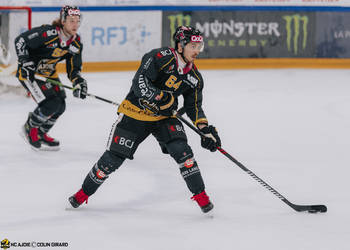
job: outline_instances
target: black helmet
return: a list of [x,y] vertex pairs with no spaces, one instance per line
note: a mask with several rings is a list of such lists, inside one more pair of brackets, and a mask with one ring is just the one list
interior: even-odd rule
[[190,42],[199,42],[203,43],[203,37],[201,32],[193,27],[189,26],[179,26],[173,35],[173,39],[175,43],[175,47],[176,51],[178,48],[178,44],[179,42],[182,48],[183,48]]
[[81,16],[79,7],[75,6],[72,6],[66,5],[64,6],[63,6],[60,12],[60,19],[62,22],[66,20],[67,16],[79,16],[79,17]]

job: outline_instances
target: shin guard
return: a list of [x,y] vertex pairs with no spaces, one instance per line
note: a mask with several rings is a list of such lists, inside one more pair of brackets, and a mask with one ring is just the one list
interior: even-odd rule
[[109,177],[109,175],[121,166],[125,159],[125,158],[120,157],[108,151],[106,151],[101,157],[97,163],[95,164],[86,177],[83,183],[82,187],[85,193],[89,196],[96,192],[100,185],[102,185],[105,180]]

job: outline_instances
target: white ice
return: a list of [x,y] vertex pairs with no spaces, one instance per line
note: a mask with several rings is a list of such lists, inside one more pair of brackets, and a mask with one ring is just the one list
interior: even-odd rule
[[[202,71],[205,81],[204,106],[209,122],[217,127],[223,143],[222,147],[292,202],[298,204],[327,204],[329,212],[322,214],[297,213],[220,153],[211,153],[201,148],[198,136],[186,127],[186,131],[205,182],[207,192],[215,205],[213,218],[203,215],[198,206],[190,199],[191,195],[179,173],[178,165],[167,155],[163,155],[155,139],[150,136],[139,148],[133,161],[127,160],[121,168],[114,173],[89,200],[88,204],[74,211],[65,209],[68,203],[67,198],[78,190],[88,172],[104,151],[110,129],[117,116],[116,107],[94,99],[81,100],[75,98],[67,91],[67,110],[49,134],[61,140],[62,148],[60,152],[35,152],[28,147],[19,135],[20,128],[25,121],[28,112],[34,110],[35,104],[32,100],[12,95],[0,96],[0,240],[7,238],[11,242],[68,242],[68,249],[81,250],[95,249],[146,250],[254,250],[258,249],[275,250],[350,250],[349,175],[350,149],[350,72],[346,70],[287,70]],[[130,87],[133,72],[85,74],[89,86],[89,92],[118,102],[122,101]],[[61,75],[63,82],[69,84],[66,75]]]

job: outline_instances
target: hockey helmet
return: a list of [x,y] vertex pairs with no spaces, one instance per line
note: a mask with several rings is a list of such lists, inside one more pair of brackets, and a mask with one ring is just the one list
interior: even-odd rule
[[62,22],[66,20],[67,16],[77,16],[81,17],[80,11],[79,7],[76,6],[72,6],[66,5],[64,6],[63,6],[60,12],[60,18]]
[[184,48],[188,43],[192,42],[201,43],[201,46],[200,51],[203,51],[204,45],[203,37],[201,32],[193,27],[189,26],[179,26],[176,30],[173,35],[173,39],[175,43],[175,48],[177,51],[178,47],[178,43],[180,43],[181,47]]

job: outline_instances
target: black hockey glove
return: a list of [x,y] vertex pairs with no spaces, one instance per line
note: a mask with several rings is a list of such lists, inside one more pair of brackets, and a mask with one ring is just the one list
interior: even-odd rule
[[87,81],[80,77],[74,81],[73,86],[73,96],[78,98],[85,99],[87,95]]
[[26,62],[21,62],[19,65],[20,69],[19,76],[19,80],[26,81],[34,82],[35,66],[33,61],[28,61]]
[[161,99],[158,101],[156,101],[156,103],[158,110],[158,114],[164,116],[171,116],[173,115],[173,111],[176,111],[177,109],[177,103],[172,93],[164,91],[162,91],[163,95]]
[[216,129],[214,126],[210,125],[211,126],[206,126],[200,129],[201,132],[205,134],[205,136],[202,136],[201,139],[201,146],[211,151],[211,152],[215,152],[217,149],[217,147],[221,147],[221,141],[220,137],[219,137]]

